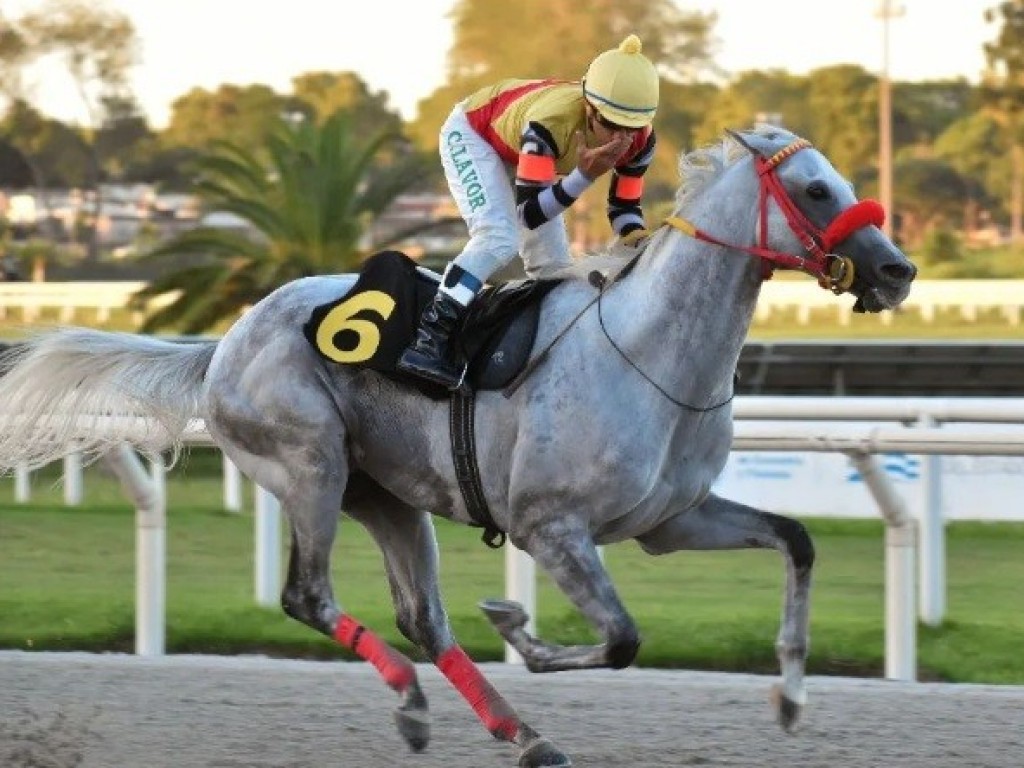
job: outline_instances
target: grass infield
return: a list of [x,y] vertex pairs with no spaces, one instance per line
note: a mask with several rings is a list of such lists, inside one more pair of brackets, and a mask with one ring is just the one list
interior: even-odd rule
[[[32,503],[14,505],[12,479],[0,480],[0,648],[129,651],[134,647],[134,511],[112,478],[97,466],[86,472],[86,502],[79,508],[64,508],[55,468],[34,476]],[[773,646],[779,623],[783,578],[782,560],[775,552],[682,552],[658,558],[649,557],[631,542],[605,548],[606,563],[645,640],[637,662],[641,666],[775,673]],[[236,514],[222,510],[218,455],[198,448],[169,475],[167,625],[168,653],[263,654],[282,657],[348,658],[347,652],[273,608],[258,608],[253,599],[253,528],[251,512]],[[948,612],[941,628],[921,627],[918,640],[920,678],[963,682],[1024,684],[1024,660],[1019,651],[1024,629],[1019,593],[1024,581],[1024,524],[953,523],[948,526]],[[806,520],[817,546],[809,669],[812,674],[881,676],[884,662],[884,552],[882,521]],[[504,556],[481,545],[478,531],[438,520],[443,593],[457,637],[476,660],[501,659],[502,643],[476,607],[478,600],[503,594]],[[333,556],[335,591],[344,608],[398,647],[422,659],[396,630],[380,555],[362,527],[346,518],[341,525]],[[539,632],[545,639],[566,644],[595,641],[594,633],[543,574],[538,583]]]

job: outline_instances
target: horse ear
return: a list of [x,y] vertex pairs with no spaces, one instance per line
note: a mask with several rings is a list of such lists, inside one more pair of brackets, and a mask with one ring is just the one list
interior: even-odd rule
[[757,130],[749,131],[737,131],[727,130],[727,133],[753,155],[767,159],[798,137],[787,131],[767,125],[761,125]]
[[742,132],[726,129],[726,133],[749,152],[753,155],[758,156],[764,156],[761,152],[752,145],[744,136]]

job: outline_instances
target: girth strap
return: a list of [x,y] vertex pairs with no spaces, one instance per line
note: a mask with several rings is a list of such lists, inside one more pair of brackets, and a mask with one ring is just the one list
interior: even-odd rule
[[506,534],[497,527],[488,507],[482,486],[476,453],[474,421],[475,409],[475,393],[471,388],[463,386],[452,392],[450,403],[450,431],[456,477],[461,493],[474,526],[483,528],[482,542],[494,549],[500,548],[506,541]]

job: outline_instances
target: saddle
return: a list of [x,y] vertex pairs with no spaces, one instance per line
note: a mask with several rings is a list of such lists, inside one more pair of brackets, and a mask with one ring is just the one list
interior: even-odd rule
[[[423,309],[434,298],[440,277],[424,271],[411,258],[399,251],[389,250],[377,253],[367,259],[354,286],[343,296],[313,309],[302,329],[306,338],[323,357],[333,362],[373,370],[389,378],[414,387],[432,399],[447,399],[451,394],[444,388],[398,371],[395,366],[403,350],[412,343]],[[558,280],[522,280],[485,288],[471,305],[458,339],[464,359],[469,360],[466,381],[474,391],[502,389],[524,367],[535,338],[542,298],[558,284]]]
[[421,270],[412,259],[399,251],[382,251],[367,259],[354,286],[342,297],[314,308],[303,328],[304,336],[323,357],[335,363],[367,368],[413,387],[434,400],[450,399],[450,431],[455,475],[474,526],[485,529],[481,539],[491,548],[501,547],[507,536],[495,524],[484,495],[476,453],[474,419],[476,390],[503,389],[524,366],[534,343],[542,298],[560,282],[556,280],[523,280],[483,289],[472,304],[457,337],[465,360],[469,360],[465,385],[455,392],[398,371],[395,365],[404,349],[411,344],[424,308],[434,297],[441,277]]

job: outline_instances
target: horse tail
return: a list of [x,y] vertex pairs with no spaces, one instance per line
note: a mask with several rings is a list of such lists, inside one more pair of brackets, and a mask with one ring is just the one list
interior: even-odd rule
[[96,459],[116,444],[128,443],[150,457],[170,448],[176,460],[189,421],[200,416],[200,398],[203,379],[218,342],[176,343],[145,336],[70,327],[49,332],[15,345],[0,356],[0,473],[9,472],[20,464],[34,468],[58,459],[71,452],[79,452],[88,460]]

